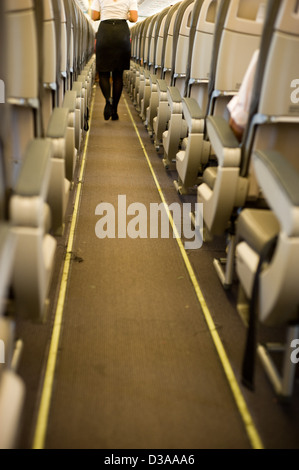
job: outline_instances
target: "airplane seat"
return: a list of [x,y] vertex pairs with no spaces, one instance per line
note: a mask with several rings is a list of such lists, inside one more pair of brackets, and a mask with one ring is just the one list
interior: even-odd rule
[[[245,2],[232,0],[229,4],[224,1],[217,17],[217,24],[215,28],[217,32],[214,37],[213,54],[211,61],[211,69],[208,92],[208,107],[206,111],[202,110],[203,128],[207,115],[222,116],[228,119],[227,103],[237,92],[254,51],[259,48],[263,25],[264,1]],[[179,177],[179,182],[176,186],[181,193],[188,193],[188,188],[201,183],[204,169],[213,153],[209,140],[203,132],[200,137],[196,134],[195,139],[199,150],[196,155],[193,144],[189,145],[189,152],[183,150],[177,154],[177,169]],[[225,17],[223,28],[218,28]],[[194,98],[183,98],[185,103]],[[185,111],[189,112],[186,106]]]
[[0,384],[1,382],[1,373],[6,367],[11,365],[15,348],[15,320],[9,310],[9,290],[11,286],[11,282],[16,250],[16,237],[12,230],[10,221],[4,220],[0,220],[0,277],[1,281],[0,286]]
[[139,85],[139,89],[137,95],[137,103],[136,108],[139,112],[140,117],[144,120],[145,119],[144,112],[144,99],[146,91],[146,87],[148,86],[149,65],[149,61],[151,41],[152,31],[157,15],[153,15],[147,18],[147,23],[144,28],[142,36],[142,41],[141,45],[142,53],[140,72]]
[[54,30],[56,45],[56,65],[55,69],[56,77],[55,76],[56,88],[54,106],[60,107],[62,105],[63,95],[63,90],[64,84],[62,80],[61,69],[62,61],[61,63],[62,56],[62,52],[63,40],[62,36],[64,36],[61,23],[61,14],[62,16],[61,10],[63,5],[61,0],[51,0],[52,4],[53,11],[54,17]]
[[[179,194],[188,194],[196,184],[200,183],[200,176],[204,165],[208,162],[210,150],[209,142],[204,141],[205,120],[208,106],[205,104],[209,102],[209,90],[214,90],[214,79],[219,49],[225,23],[231,3],[230,0],[222,0],[219,5],[214,2],[204,2],[198,18],[192,53],[190,77],[187,87],[187,97],[182,97],[182,138],[178,141],[182,143],[175,156],[176,169],[179,177],[174,181],[174,185]],[[197,94],[193,96],[188,96],[196,88]],[[191,124],[192,128],[187,126],[187,122]],[[200,120],[196,123],[192,121],[196,119]],[[199,65],[194,66],[195,62]]]
[[156,78],[161,78],[163,67],[166,39],[169,26],[172,15],[174,14],[180,3],[176,4],[166,8],[159,13],[154,30],[154,43],[153,52],[154,56],[152,68],[153,70],[150,74],[150,96],[148,108],[146,110],[146,126],[150,136],[153,136],[153,118],[156,116],[158,103],[158,95]]
[[153,100],[155,100],[156,92],[156,77],[155,73],[156,69],[157,49],[157,44],[158,40],[161,41],[159,38],[159,33],[162,23],[164,26],[163,20],[167,13],[170,7],[168,7],[163,10],[155,15],[152,23],[151,34],[149,38],[149,50],[148,71],[147,68],[144,72],[144,90],[143,94],[146,99],[141,101],[141,109],[142,119],[144,120],[144,124],[150,134],[152,130],[152,114],[150,111],[150,105],[151,95],[153,92]]
[[84,127],[84,122],[85,106],[86,108],[84,96],[83,82],[77,80],[73,82],[72,91],[75,91],[77,95],[76,104],[76,112],[80,118],[80,131],[78,136],[76,133],[76,149],[78,144],[80,147],[80,144],[82,136],[82,131]]
[[[156,51],[155,70],[156,78],[160,80],[164,90],[165,87],[164,83],[166,72],[169,78],[170,71],[169,65],[168,67],[169,56],[171,56],[173,39],[173,29],[177,12],[182,2],[179,2],[170,7],[166,14],[163,18],[161,23],[159,35],[157,39]],[[156,117],[158,112],[159,100],[165,95],[165,91],[163,90],[159,91],[158,81],[157,80],[153,89],[151,89],[151,95],[149,104],[148,115],[151,117],[150,126],[147,127],[152,138],[155,133],[154,126],[156,126]]]
[[[244,209],[238,219],[236,240],[236,271],[239,281],[238,310],[249,322],[257,321],[267,327],[285,327],[287,331],[286,340],[280,347],[285,356],[281,370],[276,369],[274,358],[270,356],[273,350],[270,343],[256,345],[259,356],[277,394],[283,397],[288,397],[292,394],[295,374],[295,364],[290,360],[292,341],[298,338],[299,328],[299,295],[297,283],[298,275],[299,249],[299,165],[294,166],[286,156],[275,150],[255,150],[252,158],[258,182],[269,205],[269,210]],[[248,319],[248,315],[253,315],[256,320]],[[244,371],[244,376],[248,378],[248,371]]]
[[67,50],[68,72],[68,90],[72,89],[72,85],[74,80],[75,80],[74,61],[75,54],[74,53],[75,44],[74,35],[74,17],[73,2],[70,0],[64,0],[64,4],[65,8],[67,23],[67,46],[68,44]]
[[139,48],[139,56],[138,60],[139,64],[139,68],[138,81],[136,81],[136,86],[134,91],[135,93],[135,103],[137,112],[140,113],[141,109],[141,102],[143,98],[144,94],[144,70],[146,67],[146,61],[147,63],[146,56],[147,53],[146,48],[148,43],[147,38],[148,31],[151,21],[151,17],[149,17],[144,20],[143,25],[143,29],[142,27],[140,31]]
[[170,107],[168,101],[167,86],[174,85],[175,77],[179,83],[178,76],[183,77],[186,72],[186,61],[188,56],[189,38],[191,22],[192,10],[194,6],[194,0],[184,0],[181,3],[172,18],[169,27],[165,49],[165,55],[163,71],[163,80],[158,80],[158,90],[159,102],[156,115],[153,121],[153,125],[155,137],[155,145],[157,150],[159,150],[162,140],[163,133],[166,129],[170,116]]
[[164,16],[170,8],[168,7],[166,8],[160,12],[154,15],[152,23],[150,28],[149,43],[149,48],[148,69],[151,75],[155,73],[156,49],[157,45],[157,40],[161,24],[162,21]]
[[146,110],[146,116],[145,125],[150,137],[152,137],[154,132],[153,127],[153,120],[155,116],[159,100],[157,82],[157,76],[154,74],[149,73],[149,85],[150,83],[149,97],[148,106]]
[[94,62],[94,58],[91,58],[87,63],[84,68],[82,72],[82,74],[86,76],[87,88],[87,101],[88,109],[90,108],[90,104],[92,95],[92,88],[94,81],[93,79],[94,75],[94,66],[93,68]]
[[[68,129],[69,115],[69,108],[55,108],[52,114],[47,131],[46,136],[52,143],[53,149],[51,160],[51,172],[50,183],[47,200],[51,209],[52,219],[52,232],[58,235],[63,233],[64,229],[64,220],[69,194],[70,186],[70,182],[66,177],[66,155],[68,148],[67,144],[69,135]],[[71,157],[73,154],[74,146],[74,142],[73,140],[71,150]]]
[[159,14],[156,14],[151,17],[151,21],[147,31],[146,45],[145,50],[145,61],[143,75],[143,92],[140,101],[140,116],[142,120],[146,123],[146,111],[149,105],[151,87],[150,86],[150,78],[149,80],[150,75],[153,71],[153,61],[155,42],[154,44],[153,32],[155,29]]
[[138,64],[135,82],[134,93],[134,102],[136,109],[139,114],[141,113],[141,108],[143,99],[145,92],[145,71],[148,70],[148,51],[152,41],[152,39],[149,35],[152,30],[152,22],[153,18],[158,17],[158,14],[147,18],[143,21],[139,31],[137,49],[137,60]]
[[9,212],[12,230],[16,237],[17,243],[13,273],[13,290],[15,298],[16,310],[18,315],[39,320],[43,319],[47,309],[47,298],[57,243],[55,239],[49,232],[49,227],[52,227],[51,214],[47,200],[50,188],[53,148],[51,141],[44,139],[34,139],[28,145],[18,180],[9,202]]
[[151,88],[150,75],[154,74],[155,68],[156,47],[158,32],[163,16],[159,12],[151,17],[151,21],[147,30],[148,38],[147,54],[145,57],[146,62],[143,68],[143,78],[142,76],[143,84],[142,82],[143,90],[142,95],[144,95],[140,97],[140,116],[144,122],[145,126],[147,126],[147,109],[149,105],[151,93]]
[[80,35],[80,29],[79,20],[78,7],[75,2],[71,1],[70,6],[72,14],[71,42],[72,46],[71,50],[72,70],[72,83],[75,81],[80,73],[79,49]]
[[9,107],[11,127],[7,129],[10,135],[11,149],[10,151],[14,165],[12,177],[12,186],[17,178],[22,162],[22,158],[29,141],[35,137],[36,130],[40,129],[39,88],[39,69],[37,32],[36,28],[34,6],[33,0],[24,0],[21,9],[19,1],[5,1],[4,6],[4,13],[6,25],[5,42],[8,48],[6,60],[6,72],[9,79],[6,83],[6,102]]
[[60,99],[60,104],[62,104],[66,91],[69,89],[68,78],[68,63],[67,59],[68,55],[67,48],[68,50],[67,29],[67,22],[65,6],[63,0],[60,0],[60,10],[61,14],[60,19],[61,32],[60,37],[60,45],[61,43],[60,51],[61,55],[60,56]]
[[137,65],[136,63],[137,47],[137,41],[138,31],[141,22],[139,22],[135,24],[130,28],[131,44],[131,51],[130,68],[129,70],[124,72],[125,82],[124,80],[125,85],[130,96],[132,98],[133,87],[133,83],[135,78],[135,74]]
[[20,426],[24,404],[26,388],[24,382],[17,373],[18,366],[23,347],[23,343],[21,339],[16,339],[15,324],[15,319],[10,313],[8,316],[7,303],[11,282],[16,249],[16,238],[8,221],[0,221],[0,277],[1,281],[0,286],[0,428],[6,432],[0,432],[0,449],[13,449],[17,448],[18,439]]
[[35,0],[35,17],[38,36],[39,72],[39,96],[41,109],[42,123],[41,136],[45,135],[52,112],[57,103],[57,70],[57,52],[58,46],[56,34],[54,10],[53,7],[52,0],[46,0],[42,2]]
[[296,161],[294,146],[298,133],[298,107],[292,101],[292,93],[290,85],[293,79],[299,72],[296,58],[296,52],[298,45],[298,28],[292,14],[288,13],[291,19],[288,23],[289,30],[283,29],[281,17],[285,23],[287,11],[280,2],[269,1],[256,71],[248,120],[241,144],[237,144],[231,148],[226,147],[223,136],[233,134],[226,120],[218,116],[208,116],[207,121],[207,130],[211,143],[214,148],[218,163],[214,187],[210,187],[204,173],[204,181],[198,188],[198,201],[204,202],[204,222],[211,235],[224,233],[228,228],[230,233],[229,237],[227,262],[223,265],[219,260],[214,259],[214,265],[224,287],[228,287],[232,284],[235,252],[235,221],[241,208],[247,205],[267,208],[268,204],[258,183],[251,160],[251,154],[255,149],[264,150],[274,150],[288,156],[292,163]]
[[144,68],[149,71],[151,71],[152,59],[153,57],[152,52],[152,48],[154,45],[154,43],[152,39],[153,37],[153,33],[158,17],[158,12],[150,17],[150,21],[147,29],[146,32],[145,46],[144,53]]
[[65,171],[66,177],[69,181],[73,181],[73,179],[77,157],[80,149],[80,125],[81,121],[80,117],[80,113],[77,113],[76,105],[77,95],[76,91],[72,90],[68,90],[65,94],[63,103],[62,107],[68,109],[69,116],[68,118],[67,135],[66,142],[67,148],[65,162],[66,166]]
[[[12,449],[16,448],[22,413],[24,405],[25,386],[22,380],[17,374],[18,365],[22,350],[23,342],[16,338],[14,313],[10,306],[10,290],[16,251],[16,238],[13,232],[10,220],[8,218],[7,207],[9,199],[10,178],[8,161],[6,157],[7,149],[5,142],[8,136],[7,129],[7,113],[8,107],[5,102],[5,92],[3,97],[0,128],[0,175],[1,179],[0,210],[0,328],[0,429],[7,432],[0,432],[0,449]],[[6,84],[7,77],[5,68],[6,62],[5,52],[2,48],[0,52],[0,75]],[[3,9],[4,2],[0,6],[0,41],[5,37],[5,18]]]
[[[298,154],[299,106],[294,76],[298,76],[299,68],[296,58],[299,42],[299,7],[297,1],[290,2],[279,2],[279,7],[274,24],[272,36],[263,73],[264,79],[260,83],[257,76],[256,85],[261,90],[256,111],[245,136],[252,143],[247,145],[241,167],[241,174],[255,179],[260,190],[268,205],[268,211],[258,218],[258,211],[254,208],[243,209],[239,217],[237,228],[236,257],[236,271],[239,282],[239,292],[238,311],[249,311],[250,315],[256,317],[256,321],[268,327],[284,326],[286,330],[286,340],[279,346],[284,356],[280,371],[275,364],[272,344],[256,345],[259,357],[276,393],[281,397],[290,397],[293,391],[295,372],[295,365],[290,359],[292,350],[291,345],[293,340],[298,338],[299,330],[299,295],[297,285],[299,254],[299,172]],[[269,226],[268,219],[276,219],[277,228],[267,244],[263,237]],[[255,233],[259,233],[258,240],[260,244],[253,242]],[[246,378],[248,372],[242,371]],[[258,70],[258,76],[263,71]]]
[[143,72],[142,82],[141,86],[140,103],[140,114],[139,114],[143,122],[146,124],[146,111],[149,105],[150,97],[151,86],[150,81],[150,73],[148,69],[144,69]]
[[[217,0],[197,0],[194,4],[190,28],[189,47],[187,57],[185,82],[183,91],[183,85],[177,87],[177,83],[180,77],[176,77],[178,71],[174,73],[175,86],[168,87],[168,100],[171,112],[168,127],[163,133],[162,138],[164,153],[163,163],[166,169],[175,167],[176,155],[179,150],[181,141],[187,136],[187,129],[186,122],[183,118],[182,98],[188,96],[188,87],[191,82],[203,88],[207,88],[208,78],[210,70],[210,66],[213,37],[217,4]],[[198,103],[201,108],[205,109],[205,104],[202,100],[198,98]],[[195,80],[194,75],[194,68],[197,72]]]
[[139,23],[139,26],[137,34],[136,51],[136,63],[134,80],[132,92],[133,103],[137,108],[137,112],[138,110],[138,101],[137,96],[139,92],[140,80],[140,74],[142,73],[143,67],[143,58],[142,56],[143,52],[142,50],[144,41],[143,40],[143,32],[145,28],[147,23],[147,18]]
[[[2,316],[2,311],[0,314],[0,407],[0,425],[1,429],[0,438],[0,450],[17,449],[20,427],[25,401],[26,388],[23,379],[18,375],[17,370],[23,344],[21,340],[16,340],[15,331],[15,322],[10,318]],[[3,275],[2,266],[3,262],[2,255],[7,255],[7,244],[2,238],[11,239],[12,235],[10,228],[5,236],[3,233],[4,225],[0,224],[0,268]],[[10,281],[10,273],[7,279],[1,278],[2,282]],[[1,304],[2,302],[2,291],[1,293]],[[11,260],[14,260],[12,255]],[[10,260],[6,259],[6,262]]]
[[84,112],[83,116],[84,120],[83,123],[83,129],[88,132],[89,126],[88,122],[89,120],[89,101],[90,97],[89,92],[89,81],[88,72],[83,70],[79,76],[77,77],[77,81],[82,83],[82,91],[84,103]]
[[[195,0],[190,3],[188,10],[184,12],[180,7],[176,20],[175,29],[178,35],[174,45],[174,50],[172,56],[172,67],[173,71],[172,84],[177,87],[182,95],[184,95],[185,84],[188,71],[190,57],[194,39],[196,18],[197,20],[202,4],[203,0],[199,1]],[[183,16],[180,22],[180,17],[183,12]]]
[[[211,69],[211,65],[215,27],[220,1],[206,1],[204,0],[197,20],[193,46],[191,51],[190,70],[188,80],[185,84],[185,96],[194,98],[203,110],[207,109],[208,101],[208,86]],[[223,26],[219,18],[218,26],[223,28]],[[223,7],[225,13],[225,3]]]

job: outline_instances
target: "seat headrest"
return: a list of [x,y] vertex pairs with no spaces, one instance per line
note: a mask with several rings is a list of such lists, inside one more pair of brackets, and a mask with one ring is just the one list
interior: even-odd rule
[[253,34],[260,35],[262,31],[264,19],[264,15],[266,4],[266,0],[251,0],[250,2],[245,0],[232,0],[230,3],[229,8],[224,27],[232,31],[239,32],[246,34]]
[[289,0],[286,2],[282,2],[280,8],[275,25],[275,29],[282,32],[289,34],[293,34],[299,37],[299,4],[297,0]]
[[204,0],[198,19],[196,27],[196,30],[210,34],[214,33],[215,24],[216,20],[217,4],[217,0]]
[[32,9],[34,5],[33,4],[33,0],[5,0],[5,11],[8,12],[14,12],[28,10]]

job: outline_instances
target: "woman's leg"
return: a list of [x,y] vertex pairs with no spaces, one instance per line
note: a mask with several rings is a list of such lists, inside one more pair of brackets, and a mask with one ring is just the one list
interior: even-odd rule
[[111,89],[110,80],[110,72],[99,72],[99,84],[103,95],[106,100],[106,101],[110,100]]
[[104,116],[105,120],[111,119],[110,118],[112,114],[112,109],[110,101],[111,90],[110,77],[110,72],[99,72],[99,84],[103,95],[106,101],[106,104],[104,110]]
[[114,120],[118,119],[117,109],[120,98],[122,93],[123,87],[123,71],[113,71],[112,74],[113,81],[112,92],[113,101],[112,102],[113,110],[112,119]]

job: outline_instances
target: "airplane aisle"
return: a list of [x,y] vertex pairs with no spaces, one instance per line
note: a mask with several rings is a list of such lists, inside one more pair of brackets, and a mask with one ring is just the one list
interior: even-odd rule
[[[160,204],[161,200],[139,142],[123,98],[120,104],[120,121],[103,121],[103,100],[97,87],[86,158],[86,164],[71,266],[63,315],[60,344],[58,352],[49,419],[46,429],[45,448],[85,448],[124,449],[165,448],[169,449],[206,448],[250,448],[250,443],[208,330],[176,240],[172,238],[97,238],[95,227],[101,216],[94,214],[99,203],[110,203],[117,209],[119,195],[125,195],[127,207],[132,203],[139,202],[149,208],[151,203]],[[145,145],[152,152],[150,139],[146,138]]]

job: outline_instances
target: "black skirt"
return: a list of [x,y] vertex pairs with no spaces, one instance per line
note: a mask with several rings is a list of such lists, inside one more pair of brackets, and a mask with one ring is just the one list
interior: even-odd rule
[[131,48],[130,39],[130,31],[126,20],[105,20],[100,23],[97,33],[96,52],[96,66],[98,72],[121,71],[130,69]]

